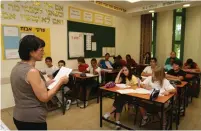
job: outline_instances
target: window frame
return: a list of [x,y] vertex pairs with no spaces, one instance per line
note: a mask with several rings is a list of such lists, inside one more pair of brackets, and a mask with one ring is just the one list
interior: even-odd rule
[[[186,9],[184,8],[182,8],[182,12],[177,12],[177,10],[176,8],[173,12],[173,26],[172,41],[172,50],[175,51],[174,48],[175,44],[180,44],[180,60],[183,60],[184,50],[184,44],[185,34],[185,30],[186,14]],[[181,16],[182,19],[181,24],[181,37],[180,41],[176,41],[175,38],[176,38],[175,36],[176,32],[175,34],[176,28],[176,18],[177,16]]]

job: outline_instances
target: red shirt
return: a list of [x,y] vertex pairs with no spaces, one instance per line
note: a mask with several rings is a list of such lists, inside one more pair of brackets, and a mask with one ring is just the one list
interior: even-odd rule
[[79,72],[82,72],[87,71],[85,70],[89,67],[88,64],[80,64],[78,67]]
[[122,66],[126,66],[126,64],[127,64],[125,60],[120,60],[121,67]]
[[189,66],[190,68],[188,69],[194,69],[198,66],[197,65],[194,61],[192,65],[187,65],[189,64],[185,63],[184,66]]

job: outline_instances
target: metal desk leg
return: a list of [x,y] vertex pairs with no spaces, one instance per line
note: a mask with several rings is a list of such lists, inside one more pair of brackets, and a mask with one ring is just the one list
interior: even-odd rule
[[187,89],[185,85],[184,90],[184,109],[183,116],[185,116],[186,106],[186,96],[187,90],[186,92]]
[[64,85],[62,88],[62,105],[61,103],[62,107],[63,115],[65,114],[66,104],[65,105],[64,94],[65,96],[64,91]]
[[173,119],[172,121],[173,117],[173,112],[174,100],[174,95],[171,99],[171,107],[170,114],[171,112],[170,121],[170,129],[167,130],[172,130],[172,123]]
[[84,85],[83,87],[84,91],[84,108],[86,108],[86,86],[84,82],[83,86]]
[[177,118],[178,116],[177,121],[177,125],[181,124],[180,123],[180,115],[181,101],[181,88],[179,88],[178,91],[178,112],[177,116],[178,114]]
[[100,89],[100,127],[102,127],[102,89]]
[[162,104],[161,107],[161,119],[160,123],[161,121],[160,125],[160,129],[163,130],[163,121],[164,117],[163,119],[164,115],[163,116],[164,112],[164,104]]

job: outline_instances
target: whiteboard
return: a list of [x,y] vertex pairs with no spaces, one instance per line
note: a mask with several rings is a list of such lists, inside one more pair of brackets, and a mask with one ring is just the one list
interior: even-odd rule
[[69,57],[71,58],[76,57],[80,57],[80,56],[84,57],[84,34],[80,32],[69,32]]

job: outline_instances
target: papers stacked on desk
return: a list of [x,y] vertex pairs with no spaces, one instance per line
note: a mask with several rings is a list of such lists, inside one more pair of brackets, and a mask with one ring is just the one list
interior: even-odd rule
[[152,91],[141,88],[136,88],[138,89],[133,90],[135,89],[127,89],[117,90],[117,92],[119,92],[121,94],[127,94],[131,93],[144,94],[150,94],[151,92]]
[[107,72],[112,72],[112,70],[106,69],[101,69],[102,71]]
[[127,88],[131,87],[131,86],[124,84],[116,84],[117,87],[122,88]]
[[141,94],[150,94],[152,92],[149,90],[147,90],[143,88],[138,88],[134,90],[134,93]]
[[59,82],[60,78],[64,77],[62,76],[67,76],[67,78],[72,71],[73,70],[65,67],[61,67],[59,71],[54,79],[55,81],[47,87],[49,88],[47,89],[51,89]]
[[117,92],[119,92],[121,94],[125,94],[134,93],[135,90],[133,89],[124,89],[122,90],[117,90]]
[[81,74],[83,72],[76,71],[72,71],[71,74]]

